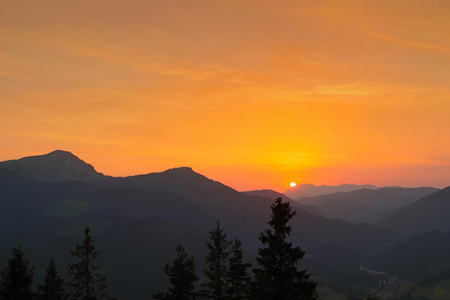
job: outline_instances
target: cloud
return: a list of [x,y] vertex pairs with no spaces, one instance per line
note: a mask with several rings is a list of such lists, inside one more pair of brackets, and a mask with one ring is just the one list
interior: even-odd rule
[[166,75],[179,76],[189,80],[204,80],[226,74],[229,74],[234,72],[232,69],[224,67],[223,65],[217,64],[204,64],[193,66],[192,63],[176,64],[167,64],[159,62],[151,62],[153,63],[141,64],[135,65],[135,67],[159,74]]
[[426,87],[411,86],[390,84],[385,83],[381,82],[357,82],[355,83],[342,84],[334,85],[320,85],[313,88],[308,94],[311,95],[317,94],[320,95],[330,95],[353,96],[362,96],[377,97],[386,95],[423,93],[424,92],[431,91],[431,89]]

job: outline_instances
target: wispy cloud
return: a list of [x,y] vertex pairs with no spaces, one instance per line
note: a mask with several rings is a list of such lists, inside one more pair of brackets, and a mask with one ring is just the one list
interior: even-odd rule
[[213,65],[209,64],[205,64],[193,66],[192,64],[186,63],[183,65],[166,64],[158,62],[151,62],[153,63],[141,64],[135,65],[136,68],[142,69],[159,74],[166,75],[179,76],[189,80],[203,80],[219,76],[220,75],[233,73],[233,70],[224,66],[219,64]]
[[397,94],[410,94],[426,92],[431,90],[430,88],[424,87],[411,86],[388,84],[381,82],[358,82],[354,83],[333,85],[320,85],[313,88],[308,94],[311,95],[317,94],[322,95],[365,96],[379,96]]

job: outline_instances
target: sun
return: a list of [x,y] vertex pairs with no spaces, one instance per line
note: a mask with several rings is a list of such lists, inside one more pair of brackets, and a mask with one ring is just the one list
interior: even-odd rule
[[295,182],[291,182],[290,185],[290,187],[295,187],[296,185],[296,183]]

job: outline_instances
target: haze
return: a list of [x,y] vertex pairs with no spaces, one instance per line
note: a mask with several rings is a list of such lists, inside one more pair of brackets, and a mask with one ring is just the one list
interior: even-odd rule
[[0,141],[0,161],[45,153],[58,149],[68,150],[94,165],[102,173],[117,176],[154,172],[180,166],[190,166],[196,171],[239,190],[269,188],[285,191],[291,182],[335,185],[345,183],[360,184],[445,187],[450,177],[450,34],[450,2],[444,1],[172,1],[127,0],[103,1],[18,1],[0,0]]

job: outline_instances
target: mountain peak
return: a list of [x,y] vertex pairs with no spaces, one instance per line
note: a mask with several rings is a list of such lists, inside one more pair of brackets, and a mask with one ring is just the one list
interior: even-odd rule
[[0,168],[8,169],[28,178],[43,181],[69,181],[73,180],[90,181],[102,178],[103,174],[97,172],[92,165],[86,163],[70,152],[62,150],[56,150],[50,153],[42,155],[26,157],[20,159],[0,162]]

